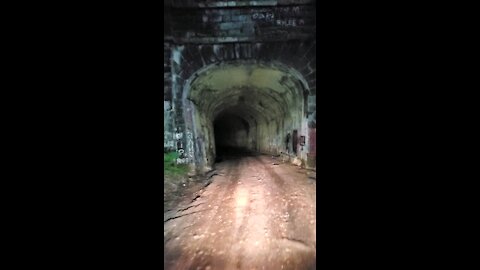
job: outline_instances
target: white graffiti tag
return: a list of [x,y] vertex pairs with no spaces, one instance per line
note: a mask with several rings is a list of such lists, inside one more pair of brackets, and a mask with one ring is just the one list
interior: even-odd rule
[[187,137],[187,142],[188,158],[192,160],[193,160],[194,156],[194,152],[193,137],[192,133],[189,130],[186,135]]

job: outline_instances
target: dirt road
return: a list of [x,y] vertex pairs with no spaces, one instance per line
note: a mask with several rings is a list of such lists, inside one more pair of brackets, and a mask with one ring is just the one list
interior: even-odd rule
[[316,204],[316,181],[308,178],[306,170],[262,155],[258,156],[232,157],[216,165],[218,175],[213,176],[211,183],[196,195],[187,199],[175,209],[165,213],[164,233],[165,239],[164,269],[250,269],[316,269]]

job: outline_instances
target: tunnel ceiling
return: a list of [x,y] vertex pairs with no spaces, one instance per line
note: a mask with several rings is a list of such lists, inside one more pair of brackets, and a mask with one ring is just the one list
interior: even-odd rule
[[285,117],[290,113],[292,108],[298,108],[299,104],[302,104],[303,92],[302,86],[298,78],[287,69],[278,66],[255,63],[221,63],[202,72],[193,80],[188,98],[208,117],[213,120],[221,113],[226,112],[239,116],[250,122],[256,120],[270,120],[281,117]]

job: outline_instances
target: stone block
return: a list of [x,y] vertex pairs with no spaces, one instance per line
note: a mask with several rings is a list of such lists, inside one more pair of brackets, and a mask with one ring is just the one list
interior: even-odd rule
[[248,15],[233,15],[232,17],[232,21],[242,22],[246,22],[251,21],[250,16]]
[[252,58],[252,47],[250,43],[243,43],[245,44],[240,44],[240,57],[243,59],[248,59]]
[[222,21],[223,19],[224,18],[220,15],[216,15],[212,16],[209,20],[212,22],[217,23]]
[[220,44],[216,44],[214,45],[213,46],[213,51],[215,55],[219,61],[222,61],[224,57],[224,46]]
[[227,60],[231,60],[235,59],[235,48],[233,44],[227,44],[225,45],[224,54],[224,59]]
[[230,36],[241,36],[242,34],[241,30],[239,29],[230,29],[232,30],[228,30],[227,34]]
[[304,76],[307,81],[311,80],[316,79],[316,71],[311,72],[310,74],[304,75]]
[[311,79],[307,81],[309,88],[313,88],[316,87],[316,78],[312,78],[314,79]]
[[241,29],[243,35],[250,36],[254,36],[255,34],[255,24],[253,23],[243,23]]
[[220,26],[220,30],[225,30],[240,29],[242,25],[240,24],[242,23],[229,22],[225,22],[227,23],[221,23]]

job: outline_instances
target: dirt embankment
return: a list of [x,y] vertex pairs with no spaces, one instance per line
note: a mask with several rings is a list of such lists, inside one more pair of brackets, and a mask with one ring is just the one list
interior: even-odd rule
[[194,176],[184,175],[164,175],[164,213],[172,209],[177,207],[190,197],[194,198],[201,190],[210,184],[212,176],[216,175],[215,174],[215,170],[213,170],[204,175],[198,175]]

